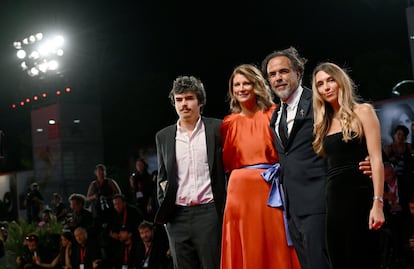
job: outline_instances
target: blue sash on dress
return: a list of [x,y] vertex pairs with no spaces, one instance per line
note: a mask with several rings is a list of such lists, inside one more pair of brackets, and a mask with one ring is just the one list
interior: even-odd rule
[[289,232],[288,228],[288,224],[284,204],[284,195],[283,188],[281,185],[279,178],[279,171],[280,165],[281,164],[277,163],[273,165],[269,164],[259,164],[242,167],[244,168],[263,169],[267,169],[261,173],[261,175],[267,183],[271,183],[271,187],[268,199],[268,206],[273,207],[280,208],[283,210],[283,214],[284,224],[287,241],[288,246],[293,246],[293,244]]

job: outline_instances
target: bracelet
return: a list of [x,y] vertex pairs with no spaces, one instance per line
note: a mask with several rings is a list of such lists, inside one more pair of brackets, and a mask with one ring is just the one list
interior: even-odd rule
[[373,199],[374,202],[376,200],[382,203],[384,202],[383,197],[381,196],[374,196]]

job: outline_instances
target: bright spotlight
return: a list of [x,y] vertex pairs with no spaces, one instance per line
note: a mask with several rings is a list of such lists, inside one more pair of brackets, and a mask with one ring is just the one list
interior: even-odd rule
[[21,49],[22,45],[20,44],[22,43],[17,41],[13,43],[13,46],[17,49]]
[[24,50],[20,49],[21,50],[18,50],[16,54],[19,59],[24,59],[26,56],[26,52]]
[[44,73],[48,70],[48,64],[49,63],[45,62],[38,65],[40,71]]
[[58,67],[58,62],[54,60],[53,60],[49,62],[48,65],[48,69],[52,70],[56,70]]
[[47,73],[61,74],[61,70],[59,70],[60,64],[57,59],[61,59],[64,54],[64,38],[60,35],[49,37],[40,32],[23,38],[22,40],[13,42],[13,47],[17,50],[16,54],[19,59],[23,60],[20,64],[21,68],[26,71],[29,76],[33,77],[40,76],[42,79]]
[[64,38],[61,36],[56,36],[54,39],[54,44],[58,46],[59,46],[63,45],[64,41]]
[[27,64],[25,64],[27,63],[23,61],[21,64],[22,70],[27,70],[28,68]]
[[32,67],[30,70],[30,71],[33,76],[37,76],[39,74],[39,70],[35,67]]
[[37,41],[39,41],[43,39],[43,33],[37,33],[36,36]]
[[32,36],[29,36],[29,41],[30,43],[34,43],[36,41],[36,37],[34,35],[30,35]]
[[36,59],[40,58],[39,57],[39,52],[37,51],[32,51],[30,55],[29,54],[29,58]]

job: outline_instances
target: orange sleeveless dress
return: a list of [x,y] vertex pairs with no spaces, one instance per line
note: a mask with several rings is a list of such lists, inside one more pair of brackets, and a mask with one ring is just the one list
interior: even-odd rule
[[267,268],[288,269],[299,269],[300,265],[294,248],[287,245],[283,216],[283,210],[267,206],[267,202],[271,185],[260,176],[264,169],[242,168],[248,166],[258,164],[273,164],[278,162],[278,155],[273,144],[273,135],[270,129],[269,122],[276,105],[266,111],[259,111],[249,117],[234,113],[225,117],[221,127],[221,132],[223,139],[223,160],[226,171],[231,173],[229,178],[227,199],[225,208],[222,235],[221,269],[263,269]]

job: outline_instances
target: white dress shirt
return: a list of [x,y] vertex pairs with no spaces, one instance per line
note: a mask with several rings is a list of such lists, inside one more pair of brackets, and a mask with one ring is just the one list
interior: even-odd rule
[[191,135],[180,127],[179,123],[177,121],[176,146],[176,154],[177,176],[178,187],[176,199],[176,205],[189,206],[208,203],[213,201],[213,196],[211,186],[211,182],[207,154],[207,147],[206,142],[205,127],[200,117]]
[[[299,101],[302,94],[303,90],[302,86],[299,86],[298,88],[292,95],[287,102],[288,105],[287,110],[287,118],[288,136],[288,138],[293,127],[294,120],[296,115]],[[283,109],[279,109],[278,113],[278,117],[275,126],[276,133],[279,135],[279,124],[281,116],[282,110]]]

